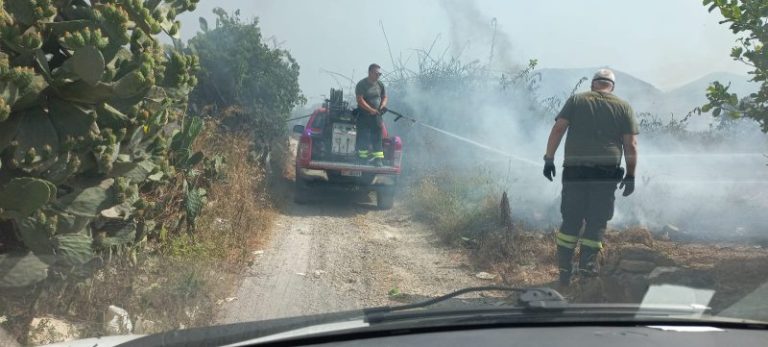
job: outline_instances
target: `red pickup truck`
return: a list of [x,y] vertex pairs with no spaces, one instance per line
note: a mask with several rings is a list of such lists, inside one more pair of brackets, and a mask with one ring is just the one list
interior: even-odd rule
[[383,145],[385,156],[381,167],[360,163],[356,155],[356,134],[355,117],[345,102],[341,102],[341,96],[332,91],[332,99],[327,101],[322,107],[314,111],[305,126],[295,124],[293,132],[300,134],[295,163],[295,188],[294,201],[299,204],[308,203],[312,190],[337,189],[375,191],[378,209],[390,209],[394,202],[394,190],[401,172],[402,151],[403,145],[399,137],[390,137],[385,126],[383,130]]

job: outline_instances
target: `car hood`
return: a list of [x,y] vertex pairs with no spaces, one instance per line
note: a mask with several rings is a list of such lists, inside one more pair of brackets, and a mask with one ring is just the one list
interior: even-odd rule
[[70,341],[55,343],[42,346],[44,347],[108,347],[117,346],[124,343],[144,337],[146,335],[118,335],[114,336],[108,336],[89,338]]

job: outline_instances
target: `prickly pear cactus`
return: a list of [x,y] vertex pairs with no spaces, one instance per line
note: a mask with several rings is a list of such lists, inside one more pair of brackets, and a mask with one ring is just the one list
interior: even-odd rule
[[179,29],[177,14],[195,9],[197,0],[104,0],[100,1],[0,0],[0,219],[13,220],[13,230],[0,230],[4,233],[11,233],[39,258],[54,270],[73,268],[89,263],[104,249],[134,243],[138,221],[147,205],[137,194],[141,186],[162,176],[161,169],[170,167],[168,145],[173,134],[167,133],[168,124],[180,121],[185,114],[187,96],[196,83],[194,75],[199,65],[196,57],[161,46],[155,35],[165,34],[178,39]]

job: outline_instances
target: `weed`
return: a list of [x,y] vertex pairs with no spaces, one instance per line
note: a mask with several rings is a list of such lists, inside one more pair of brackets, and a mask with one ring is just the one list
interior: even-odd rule
[[215,246],[207,242],[196,241],[191,235],[184,233],[171,238],[168,242],[164,244],[163,251],[166,254],[172,257],[184,259],[185,258],[207,258],[213,255]]
[[388,296],[393,297],[395,297],[401,295],[401,291],[396,286],[388,291]]

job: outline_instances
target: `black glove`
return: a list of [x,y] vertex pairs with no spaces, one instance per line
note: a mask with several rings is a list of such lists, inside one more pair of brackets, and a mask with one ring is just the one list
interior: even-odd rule
[[626,175],[622,181],[619,187],[621,190],[623,187],[623,196],[626,197],[630,195],[634,192],[635,188],[635,180],[634,176],[628,175]]
[[556,168],[554,163],[554,159],[548,158],[545,155],[544,159],[545,163],[543,171],[543,175],[548,179],[553,182],[553,177],[557,176],[556,175]]

